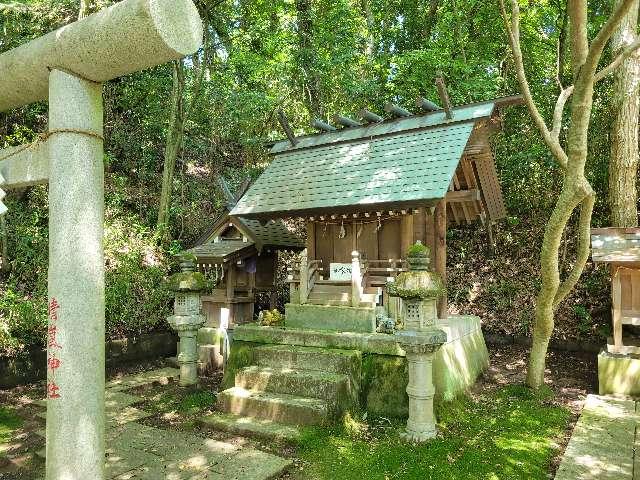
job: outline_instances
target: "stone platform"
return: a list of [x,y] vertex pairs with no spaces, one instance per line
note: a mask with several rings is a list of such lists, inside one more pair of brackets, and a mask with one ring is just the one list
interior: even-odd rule
[[[223,380],[226,391],[219,395],[219,407],[226,412],[250,417],[257,416],[275,421],[289,418],[289,423],[312,424],[330,423],[352,406],[362,408],[374,415],[404,417],[408,415],[408,398],[405,391],[408,383],[408,370],[404,352],[391,335],[373,333],[318,331],[294,328],[264,327],[252,324],[235,327],[231,352]],[[436,326],[447,333],[447,341],[437,353],[434,360],[434,381],[436,388],[436,402],[451,400],[473,384],[478,376],[488,365],[488,354],[480,326],[480,319],[472,316],[452,316],[445,320],[439,320]]]
[[603,396],[589,395],[570,439],[555,477],[556,480],[640,480],[640,439],[636,430],[640,417],[637,412],[638,408],[637,402]]
[[599,391],[600,395],[619,395],[640,396],[640,355],[634,354],[616,354],[606,351],[602,351],[598,356],[598,371]]

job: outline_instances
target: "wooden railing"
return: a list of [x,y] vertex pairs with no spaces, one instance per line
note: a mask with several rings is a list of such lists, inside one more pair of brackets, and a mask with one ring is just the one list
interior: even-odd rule
[[309,261],[305,250],[301,255],[300,263],[298,268],[289,269],[288,280],[290,284],[290,295],[291,301],[295,303],[295,298],[299,299],[298,301],[301,305],[307,303],[309,295],[322,271],[322,260],[313,260]]
[[368,265],[366,283],[367,286],[383,286],[389,279],[393,279],[400,273],[408,270],[405,260],[399,259],[386,259],[382,260],[378,259],[368,260]]
[[353,251],[352,254],[351,283],[351,305],[354,307],[359,307],[363,297],[365,286],[365,280],[369,266],[368,261],[361,258],[358,251]]

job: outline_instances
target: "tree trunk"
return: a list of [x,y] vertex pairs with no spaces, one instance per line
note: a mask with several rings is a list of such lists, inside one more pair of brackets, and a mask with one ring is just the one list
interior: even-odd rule
[[89,15],[90,11],[90,6],[91,0],[80,0],[80,5],[78,19],[79,20]]
[[173,64],[173,84],[171,102],[171,110],[168,135],[165,148],[163,174],[161,196],[160,196],[157,226],[162,238],[167,238],[168,232],[169,210],[176,160],[182,144],[185,119],[185,114],[183,96],[185,85],[185,80],[183,66],[181,61],[175,61]]
[[311,121],[316,117],[324,118],[324,112],[321,99],[320,78],[314,66],[313,34],[312,9],[312,0],[296,0],[295,4],[297,19],[297,31],[299,51],[299,67],[303,76],[302,85],[307,108],[309,112]]
[[[640,105],[640,100],[638,94],[638,86],[640,82],[640,56],[636,53],[628,58],[615,72],[613,92],[614,116],[611,134],[611,156],[609,170],[609,200],[611,213],[610,224],[615,227],[634,227],[638,225],[636,181],[639,154],[638,147],[638,121]],[[614,56],[632,43],[636,38],[639,2],[636,0],[612,37],[612,51]]]
[[[589,256],[589,232],[591,217],[595,200],[595,195],[584,173],[587,156],[587,142],[593,95],[593,79],[585,79],[577,77],[571,107],[571,124],[567,137],[567,163],[561,192],[546,227],[540,256],[541,268],[541,288],[537,297],[532,345],[527,372],[527,384],[533,388],[540,388],[544,383],[545,361],[549,343],[554,327],[554,314],[558,305],[574,287],[580,277]],[[578,235],[579,241],[575,264],[565,280],[561,284],[559,258],[562,236],[573,212],[579,205],[581,209]]]

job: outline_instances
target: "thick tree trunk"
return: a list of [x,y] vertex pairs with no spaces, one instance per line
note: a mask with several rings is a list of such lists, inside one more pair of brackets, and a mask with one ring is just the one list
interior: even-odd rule
[[185,84],[184,71],[181,61],[177,61],[173,63],[173,83],[171,103],[171,113],[166,145],[164,155],[164,161],[162,187],[159,205],[157,227],[160,232],[162,237],[166,238],[168,231],[169,211],[173,182],[176,160],[182,144],[185,118],[185,113],[183,99]]
[[[610,222],[612,226],[621,227],[634,227],[638,224],[636,181],[638,165],[638,121],[640,106],[640,99],[638,93],[638,88],[640,81],[640,55],[636,53],[628,58],[615,72],[613,92],[614,116],[611,134],[611,157],[609,169],[609,199],[611,214]],[[639,1],[636,0],[611,39],[614,57],[635,40],[638,18]]]

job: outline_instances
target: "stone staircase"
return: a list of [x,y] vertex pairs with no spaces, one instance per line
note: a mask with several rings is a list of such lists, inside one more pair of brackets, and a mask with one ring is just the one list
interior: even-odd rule
[[[317,305],[346,306],[352,306],[351,301],[351,281],[317,280],[314,285],[308,297],[307,303]],[[378,299],[379,292],[377,288],[373,287],[366,287],[361,298],[360,306],[365,307],[375,307]]]
[[361,364],[361,353],[358,351],[284,345],[267,345],[254,348],[254,365],[239,370],[235,376],[235,386],[218,394],[218,407],[221,411],[238,416],[293,425],[326,425],[334,423],[348,407],[357,401]]

